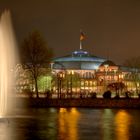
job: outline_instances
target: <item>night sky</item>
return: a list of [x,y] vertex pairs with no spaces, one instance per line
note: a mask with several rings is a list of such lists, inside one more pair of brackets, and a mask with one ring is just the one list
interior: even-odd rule
[[96,55],[104,58],[108,57],[115,62],[119,64],[123,63],[125,60],[134,56],[140,56],[140,0],[0,0],[0,13],[6,8],[10,9],[12,14],[12,19],[19,47],[22,41],[31,31],[35,30],[39,30],[43,35],[47,41],[49,46],[53,48],[55,56],[60,56],[69,54],[73,51],[79,49],[79,41],[80,29],[82,29],[86,36],[86,40],[84,40],[83,44],[83,48],[88,51]]

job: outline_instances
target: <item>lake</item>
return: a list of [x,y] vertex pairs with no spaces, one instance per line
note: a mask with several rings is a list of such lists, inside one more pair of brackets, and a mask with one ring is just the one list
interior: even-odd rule
[[140,110],[136,109],[104,109],[82,108],[37,108],[39,109],[32,108],[24,109],[16,109],[11,113],[13,114],[4,118],[0,118],[0,140],[135,140],[140,139]]

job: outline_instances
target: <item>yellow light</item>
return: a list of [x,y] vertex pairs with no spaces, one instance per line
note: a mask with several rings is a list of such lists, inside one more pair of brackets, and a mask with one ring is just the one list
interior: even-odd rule
[[115,121],[116,129],[117,139],[120,140],[120,139],[124,140],[128,140],[129,138],[129,128],[131,121],[131,117],[126,111],[122,110],[120,111],[119,111],[115,117]]
[[67,112],[65,108],[61,108],[59,109],[63,112],[63,111],[66,113],[64,113],[59,112],[59,116],[58,119],[59,117],[58,121],[59,129],[58,131],[60,139],[73,140],[78,140],[78,123],[80,115],[77,109],[75,108],[67,109]]
[[59,112],[62,113],[63,113],[67,112],[66,108],[60,108]]
[[76,108],[71,108],[71,112],[73,113],[77,113],[78,112]]
[[74,73],[73,69],[71,72],[72,76]]

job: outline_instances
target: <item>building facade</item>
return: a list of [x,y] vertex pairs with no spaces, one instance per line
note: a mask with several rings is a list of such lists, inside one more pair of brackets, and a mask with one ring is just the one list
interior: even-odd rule
[[[108,90],[110,90],[114,93],[120,92],[119,93],[121,94],[126,93],[124,92],[129,91],[134,94],[139,93],[140,87],[140,72],[138,69],[134,69],[117,65],[113,62],[104,58],[98,57],[93,55],[88,52],[81,49],[79,51],[75,51],[70,54],[72,55],[69,55],[57,58],[52,59],[51,65],[51,72],[47,73],[45,73],[39,77],[38,78],[38,85],[39,93],[44,93],[48,90],[52,91],[57,97],[65,96],[71,97],[73,96],[78,97],[82,94],[84,96],[91,96],[91,94],[96,93],[100,97],[102,97],[103,93]],[[16,72],[17,74],[16,89],[18,93],[26,93],[28,90],[34,92],[34,81],[31,77],[29,72],[28,69],[23,69],[22,65],[17,65]],[[44,71],[45,67],[40,69]]]
[[[139,91],[139,74],[138,70],[136,76],[135,70],[117,65],[113,62],[104,58],[101,58],[93,55],[83,50],[78,50],[80,51],[75,51],[70,55],[53,59],[51,67],[52,68],[52,72],[54,76],[55,77],[53,82],[52,83],[52,88],[53,92],[63,94],[73,94],[77,95],[82,93],[87,95],[95,92],[98,93],[98,96],[102,96],[102,95],[105,91],[110,90],[115,93],[118,92],[123,93],[127,91],[130,91],[134,93]],[[135,79],[134,76],[134,72],[135,74]]]

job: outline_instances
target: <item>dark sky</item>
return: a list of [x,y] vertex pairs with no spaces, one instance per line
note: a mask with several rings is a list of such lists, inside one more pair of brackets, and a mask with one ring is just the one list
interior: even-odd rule
[[75,50],[79,50],[79,40],[80,28],[84,31],[86,35],[86,39],[83,43],[84,49],[98,56],[105,57],[110,56],[108,57],[120,65],[123,62],[128,58],[135,56],[140,56],[140,0],[0,0],[0,13],[6,8],[11,9],[13,23],[17,39],[19,44],[28,34],[30,32],[37,29],[41,32],[47,41],[50,47],[54,48],[55,56],[59,56],[66,55],[70,53]]

